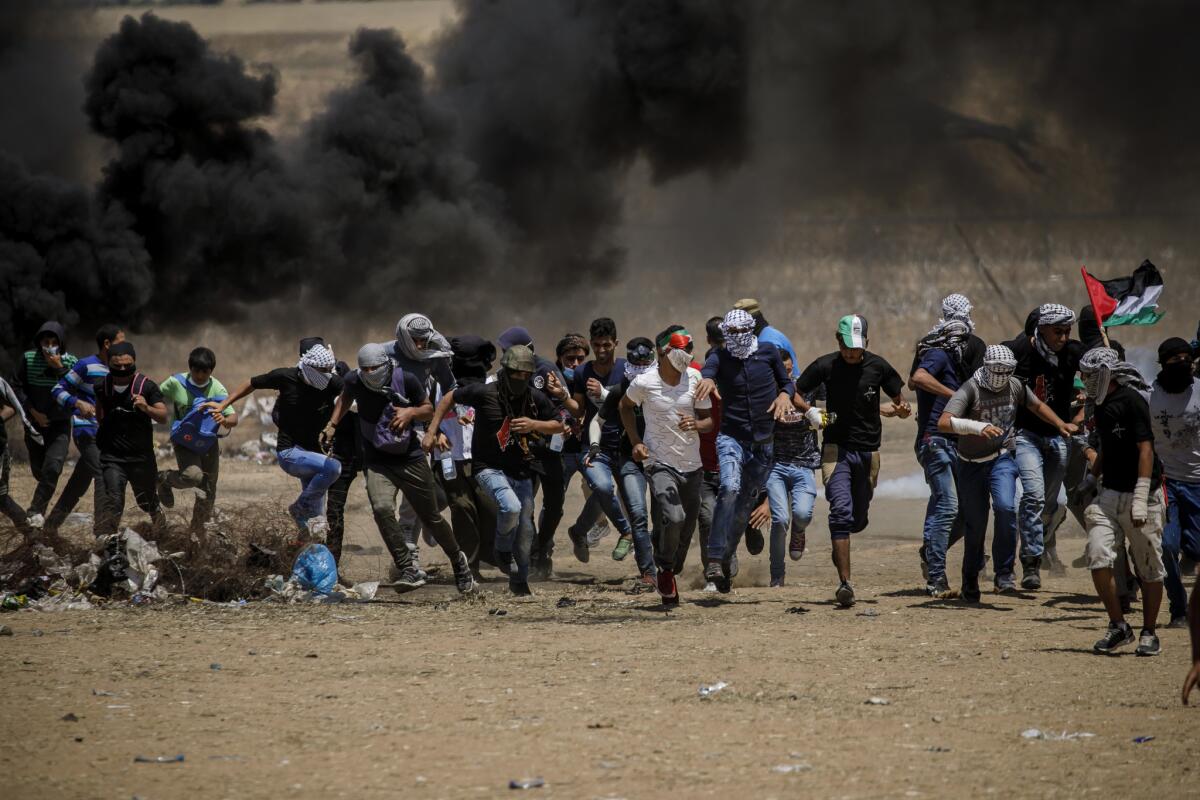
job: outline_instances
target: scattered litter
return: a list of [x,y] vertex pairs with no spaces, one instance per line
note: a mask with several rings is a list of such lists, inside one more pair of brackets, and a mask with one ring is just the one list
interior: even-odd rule
[[185,762],[185,756],[182,754],[172,756],[156,756],[152,757],[139,755],[134,758],[134,763],[153,763],[157,764],[180,763]]
[[700,686],[698,692],[699,698],[707,698],[723,690],[730,685],[724,681],[719,681],[715,683]]
[[1021,738],[1032,740],[1065,741],[1076,740],[1086,738],[1094,738],[1096,734],[1089,732],[1068,732],[1064,731],[1060,733],[1045,732],[1035,728],[1025,730],[1021,734]]
[[557,601],[556,606],[559,608],[565,608],[572,607],[577,605],[577,601],[567,596],[563,596]]
[[786,613],[793,614],[801,614],[808,613],[809,610],[801,606],[794,606],[786,609]]
[[537,777],[536,778],[514,779],[509,781],[509,789],[517,790],[521,790],[544,787],[545,783],[543,778]]
[[772,773],[785,774],[793,774],[808,771],[812,769],[812,765],[807,763],[793,763],[791,764],[783,764],[777,765],[771,768]]
[[952,752],[952,748],[941,746],[931,746],[925,749],[929,752],[938,753],[947,753]]
[[614,727],[612,723],[608,722],[597,722],[593,723],[589,723],[587,726],[588,729],[610,729]]
[[61,717],[61,721],[68,722],[78,722],[79,718],[72,712],[70,712]]
[[864,704],[876,706],[886,706],[891,704],[891,700],[881,697],[873,696],[865,700]]
[[492,616],[505,616],[508,612],[504,609],[496,608],[488,610],[488,614]]
[[0,610],[5,611],[17,610],[26,606],[28,602],[28,597],[23,594],[18,594],[10,592],[4,592],[0,597]]
[[249,547],[250,553],[247,559],[246,563],[248,567],[257,568],[269,569],[274,558],[278,555],[276,551],[252,542]]
[[129,704],[110,704],[106,706],[106,708],[112,710],[127,709],[131,707]]
[[865,617],[879,617],[879,612],[874,609],[866,609],[857,613],[856,616]]
[[944,721],[944,720],[943,716],[935,715],[931,717],[931,719],[934,723],[940,723]]
[[324,544],[312,543],[303,548],[297,556],[292,569],[292,577],[298,581],[301,588],[322,595],[328,594],[334,587],[337,581],[337,564],[330,550]]
[[1007,660],[1011,657],[1008,651],[1003,651],[1001,654],[1001,659],[1003,660]]
[[1146,743],[1152,741],[1157,737],[1153,736],[1140,736],[1133,739],[1133,743],[1139,744]]
[[92,696],[113,697],[117,696],[116,693],[106,690],[92,689]]
[[316,653],[309,653],[304,657],[314,659],[318,658],[318,654]]
[[210,670],[216,671],[220,671],[222,669],[222,665],[216,662],[210,663]]
[[35,637],[42,637],[45,635],[43,630],[36,628],[30,630],[30,634]]
[[9,626],[5,625],[0,625],[0,636],[14,636],[13,630]]

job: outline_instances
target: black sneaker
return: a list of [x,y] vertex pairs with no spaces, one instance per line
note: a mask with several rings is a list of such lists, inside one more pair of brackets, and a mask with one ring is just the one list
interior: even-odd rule
[[1094,652],[1102,654],[1110,654],[1118,648],[1132,643],[1135,637],[1131,627],[1124,621],[1120,623],[1114,623],[1110,622],[1105,636],[1094,644]]
[[927,557],[927,550],[926,545],[922,544],[920,547],[918,552],[923,581],[929,584],[929,569]]
[[529,576],[532,581],[547,581],[551,579],[552,575],[552,559],[547,555],[537,555],[531,558]]
[[926,586],[926,593],[931,597],[938,598],[950,593],[950,587],[947,580],[943,578],[939,580],[928,582]]
[[1022,564],[1023,576],[1021,582],[1021,587],[1026,590],[1033,591],[1040,590],[1042,586],[1039,569],[1041,557],[1027,559],[1022,559]]
[[1141,657],[1158,656],[1161,652],[1161,647],[1159,639],[1154,632],[1143,629],[1140,634],[1138,645],[1135,650],[1135,655]]
[[763,533],[757,528],[747,527],[744,538],[747,550],[751,555],[758,555],[763,551],[765,544]]
[[590,549],[587,540],[586,534],[579,534],[572,528],[568,530],[569,538],[572,544],[573,553],[576,559],[581,563],[588,563],[590,558]]
[[504,551],[497,549],[495,552],[496,566],[505,576],[512,576],[515,572],[515,565],[512,552],[508,551]]
[[712,583],[716,588],[718,592],[724,593],[728,593],[730,590],[729,578],[725,575],[722,565],[718,562],[710,562],[705,569],[704,576],[707,582]]
[[457,554],[454,560],[453,565],[456,587],[459,592],[464,594],[474,592],[478,587],[468,561],[466,554],[460,550]]
[[509,588],[511,593],[515,596],[530,596],[533,594],[527,582],[518,580],[513,574],[509,578]]
[[1188,620],[1186,615],[1180,615],[1178,616],[1172,616],[1171,620],[1165,627],[1172,629],[1188,629]]
[[966,603],[977,604],[981,602],[981,593],[977,576],[973,578],[964,577],[962,582],[961,599]]
[[420,570],[414,566],[410,566],[403,569],[393,584],[396,591],[401,592],[411,591],[425,585],[426,581]]
[[1011,594],[1016,592],[1016,585],[1012,574],[1004,576],[997,576],[994,583],[995,591],[1000,594]]
[[164,507],[170,509],[174,507],[175,502],[172,488],[166,483],[166,471],[160,471],[157,475],[156,486],[157,494],[160,504]]
[[853,586],[847,581],[842,581],[834,594],[839,605],[844,608],[848,608],[854,605],[856,601]]

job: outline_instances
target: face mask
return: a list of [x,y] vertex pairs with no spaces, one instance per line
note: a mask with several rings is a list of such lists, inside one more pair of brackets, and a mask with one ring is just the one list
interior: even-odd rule
[[726,331],[725,346],[728,352],[736,358],[744,360],[750,356],[757,348],[757,338],[752,329],[744,331]]
[[565,380],[569,383],[573,381],[575,376],[575,372],[573,368],[566,367],[561,370]]
[[52,345],[50,346],[43,347],[44,354],[50,356],[57,355],[59,351],[58,345]]
[[985,366],[978,369],[975,374],[975,378],[978,384],[994,392],[1002,391],[1008,384],[1014,372],[1005,370],[993,370],[989,369]]
[[132,364],[127,364],[129,365],[110,366],[109,371],[111,375],[117,378],[128,377],[133,376],[136,371],[136,365]]
[[360,372],[361,379],[366,386],[375,391],[380,391],[384,386],[390,382],[391,376],[391,369],[389,365],[376,368],[370,372]]
[[685,350],[677,349],[669,349],[666,355],[668,361],[675,370],[684,374],[691,364],[691,354]]
[[302,378],[305,383],[318,390],[323,390],[329,384],[331,373],[322,371],[308,364],[300,364]]
[[189,376],[188,380],[195,388],[200,389],[204,389],[210,385],[211,381],[211,376],[203,382],[198,382]]
[[528,386],[528,380],[515,378],[505,370],[504,379],[506,387],[509,393],[516,396],[521,396],[526,393]]
[[625,365],[624,374],[626,378],[630,380],[652,368],[654,364],[637,365],[627,361]]
[[1182,361],[1166,365],[1159,373],[1157,381],[1168,393],[1180,393],[1187,389],[1193,382],[1193,374],[1191,361]]

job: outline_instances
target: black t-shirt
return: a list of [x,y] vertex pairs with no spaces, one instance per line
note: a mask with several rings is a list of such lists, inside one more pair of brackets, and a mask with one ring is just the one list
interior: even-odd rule
[[476,472],[482,469],[498,469],[515,478],[529,478],[533,472],[540,472],[541,467],[538,459],[546,447],[539,445],[537,437],[528,437],[529,451],[528,456],[520,445],[521,436],[509,430],[510,418],[524,416],[543,421],[554,419],[556,414],[553,404],[543,392],[530,387],[528,400],[522,409],[509,409],[501,396],[499,382],[462,385],[454,390],[454,402],[473,407],[475,411],[475,425],[471,445],[472,459]]
[[880,413],[881,393],[891,398],[902,391],[903,381],[894,368],[883,358],[871,352],[865,352],[861,363],[852,365],[843,360],[838,352],[819,357],[804,370],[796,384],[797,391],[809,394],[825,383],[828,409],[836,414],[836,422],[824,430],[824,444],[835,443],[847,449],[861,451],[874,451],[880,448],[882,427]]
[[[627,460],[632,458],[632,445],[627,436],[620,415],[620,403],[629,388],[631,381],[624,377],[619,385],[611,388],[600,413],[606,423],[601,430],[600,450],[612,456]],[[641,405],[635,405],[635,415],[639,436],[644,437],[645,423]],[[614,421],[618,424],[615,433],[611,428],[609,421]]]
[[[344,392],[357,403],[359,419],[363,425],[374,428],[391,403],[389,396],[382,392],[373,391],[363,384],[357,371],[350,371],[344,377]],[[420,447],[420,438],[410,427],[409,446],[405,453],[383,453],[378,451],[364,432],[362,439],[363,459],[368,464],[405,463],[425,456]],[[419,377],[404,369],[403,374],[403,398],[397,405],[401,407],[414,407],[424,403],[427,396],[423,383]],[[390,384],[386,389],[389,393],[393,390]]]
[[[1048,405],[1061,420],[1069,422],[1071,418],[1071,404],[1075,395],[1074,380],[1080,361],[1085,350],[1083,344],[1071,339],[1057,355],[1058,365],[1053,365],[1044,359],[1026,335],[1022,335],[1005,344],[1013,351],[1018,363],[1015,374],[1033,393],[1040,400]],[[1060,435],[1057,429],[1039,418],[1026,407],[1018,407],[1016,428],[1044,436],[1055,437]]]
[[[1095,420],[1103,460],[1101,482],[1103,487],[1120,492],[1131,492],[1135,489],[1138,476],[1138,443],[1154,440],[1148,404],[1145,399],[1136,391],[1126,386],[1120,386],[1107,395],[1103,404],[1096,407]],[[1151,492],[1161,481],[1162,467],[1156,454],[1151,479]]]
[[114,389],[110,378],[106,378],[96,389],[97,412],[100,419],[96,442],[102,456],[109,460],[130,462],[154,460],[153,422],[149,415],[135,408],[132,399],[135,388],[150,406],[165,402],[158,384],[138,373],[125,391],[119,392]]
[[[584,445],[590,444],[588,433],[591,422],[598,410],[587,393],[587,381],[593,377],[609,389],[619,386],[624,379],[625,359],[615,358],[611,371],[602,378],[595,370],[595,361],[590,361],[575,370],[575,381],[572,393],[584,396],[585,412],[582,434]],[[615,443],[620,435],[621,424],[619,419],[613,420],[606,417],[601,433],[603,439],[607,438]]]
[[277,443],[277,450],[299,447],[312,452],[320,452],[319,435],[331,417],[334,404],[343,387],[343,380],[334,374],[324,389],[317,389],[304,382],[299,367],[284,367],[251,378],[251,385],[255,390],[268,389],[278,391],[278,397],[275,408],[275,416],[279,431]]

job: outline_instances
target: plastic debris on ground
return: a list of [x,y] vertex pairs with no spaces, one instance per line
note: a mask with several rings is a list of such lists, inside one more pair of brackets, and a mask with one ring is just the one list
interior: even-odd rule
[[1064,731],[1060,733],[1049,732],[1034,728],[1030,728],[1021,733],[1021,737],[1028,740],[1069,741],[1090,738],[1094,738],[1096,734],[1089,732],[1068,732]]
[[1154,736],[1141,736],[1133,738],[1132,742],[1139,744],[1146,743],[1152,741],[1157,737]]
[[330,550],[324,544],[315,543],[305,546],[296,557],[291,574],[302,588],[321,595],[328,594],[337,582],[337,564]]
[[865,700],[863,704],[878,706],[886,706],[891,704],[891,701],[885,698],[876,696],[872,696]]
[[730,685],[724,681],[719,681],[714,683],[700,686],[698,692],[699,698],[708,698],[723,690]]
[[545,783],[543,778],[538,777],[536,778],[514,779],[509,781],[509,788],[515,790],[521,790],[544,787]]
[[182,754],[174,756],[153,756],[155,757],[137,755],[134,759],[134,763],[166,764],[175,763],[181,763],[185,761],[185,756]]
[[286,581],[281,575],[271,575],[263,585],[271,594],[272,599],[279,600],[288,603],[300,603],[304,602],[328,604],[346,602],[367,602],[373,600],[381,584],[377,581],[367,581],[356,583],[351,588],[335,583],[326,594],[305,588],[300,579],[294,576]]
[[771,768],[772,772],[780,774],[793,774],[808,771],[812,769],[812,765],[807,763],[793,763],[791,764],[783,764],[777,765]]

